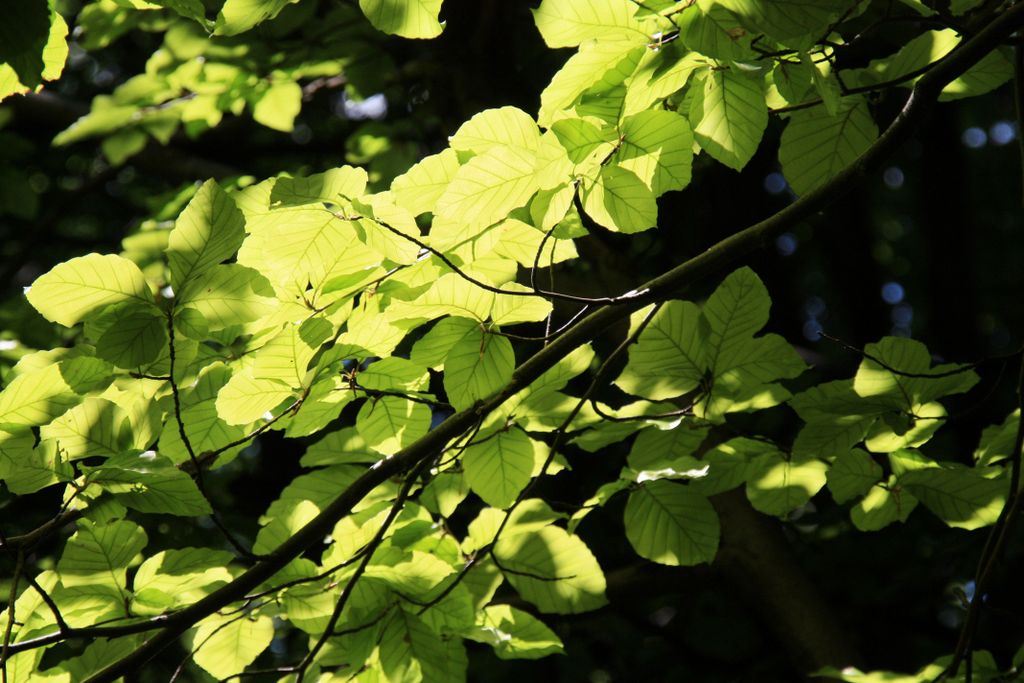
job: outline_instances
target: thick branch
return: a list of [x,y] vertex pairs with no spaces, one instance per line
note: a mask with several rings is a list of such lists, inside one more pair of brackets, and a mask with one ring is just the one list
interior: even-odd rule
[[879,166],[912,132],[943,88],[1024,24],[1024,2],[1010,8],[948,55],[916,84],[905,106],[883,135],[856,162],[825,184],[769,218],[727,238],[696,257],[676,267],[639,289],[635,299],[622,305],[601,307],[574,325],[515,370],[509,384],[499,392],[448,418],[424,437],[367,472],[340,494],[327,508],[269,555],[230,583],[187,608],[168,617],[159,632],[126,657],[115,662],[88,679],[87,683],[109,682],[140,667],[203,618],[247,594],[329,533],[335,524],[378,485],[441,451],[448,442],[470,429],[480,419],[529,384],[580,345],[587,343],[640,307],[664,299],[713,274],[769,241],[773,237],[822,209],[851,189],[865,174]]

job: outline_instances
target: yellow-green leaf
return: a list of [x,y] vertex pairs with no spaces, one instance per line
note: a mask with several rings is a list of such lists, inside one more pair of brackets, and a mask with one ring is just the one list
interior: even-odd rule
[[662,479],[648,482],[630,494],[624,514],[626,536],[639,555],[658,563],[676,566],[687,566],[711,562],[717,552],[720,531],[718,517],[706,496],[692,491],[685,486]]
[[590,550],[579,537],[569,534],[562,528],[548,525],[529,533],[503,534],[495,546],[494,555],[500,569],[505,570],[507,579],[524,599],[532,603],[543,613],[572,614],[594,610],[606,604],[605,592],[606,584],[604,574]]
[[690,120],[694,127],[694,137],[701,147],[718,161],[735,170],[741,170],[751,158],[757,149],[767,124],[768,114],[761,81],[731,69],[723,69],[708,73],[701,88],[696,88],[690,110]]
[[292,395],[292,389],[287,383],[274,379],[258,379],[254,377],[252,369],[237,371],[218,393],[216,401],[217,414],[229,425],[247,424],[259,419]]
[[531,478],[534,461],[533,447],[530,438],[518,428],[496,434],[466,448],[462,456],[465,478],[472,490],[488,504],[502,510],[512,504]]
[[783,172],[789,184],[798,195],[803,194],[828,181],[854,162],[878,137],[877,128],[868,111],[866,103],[861,98],[844,103],[835,115],[830,115],[825,108],[814,107],[796,112],[792,115],[781,138],[779,157]]
[[175,222],[175,227],[168,236],[167,256],[171,275],[171,283],[175,289],[182,291],[186,283],[233,256],[241,245],[244,237],[244,219],[234,202],[214,180],[208,180],[196,193]]
[[436,212],[439,217],[453,219],[474,228],[483,228],[506,217],[510,211],[525,205],[538,188],[534,167],[535,155],[527,150],[498,145],[473,158],[458,170],[448,187],[438,200]]
[[228,678],[243,671],[265,649],[269,646],[274,634],[273,621],[268,615],[254,616],[241,612],[232,612],[226,615],[216,613],[200,622],[193,638],[192,657],[196,664],[218,679]]
[[600,225],[616,232],[633,233],[655,227],[657,223],[657,206],[654,195],[645,183],[633,172],[619,166],[603,166],[597,179],[592,183],[583,196],[583,207],[588,216]]
[[60,264],[35,280],[27,293],[28,300],[45,318],[69,327],[110,304],[130,301],[152,303],[152,294],[143,274],[132,261],[117,255],[103,255],[92,253]]
[[435,38],[443,31],[443,23],[439,22],[438,17],[443,0],[359,0],[360,7],[373,26],[382,32],[401,36],[406,38],[419,39]]

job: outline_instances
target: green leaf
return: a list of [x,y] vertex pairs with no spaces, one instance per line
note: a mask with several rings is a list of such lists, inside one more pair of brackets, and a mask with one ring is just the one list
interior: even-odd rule
[[[663,400],[683,395],[697,388],[703,379],[705,363],[705,346],[701,329],[702,321],[701,314],[697,306],[689,302],[669,301],[660,308],[639,336],[636,343],[629,348],[627,366],[615,382],[624,392],[644,396],[652,400]],[[632,315],[631,319],[635,325],[647,314],[645,310]]]
[[297,208],[284,211],[277,217],[272,211],[269,217],[276,218],[263,238],[274,247],[263,255],[273,280],[305,292],[307,283],[319,288],[332,273],[333,265],[351,244],[361,242],[352,221],[346,220],[323,208]]
[[15,431],[0,431],[0,477],[10,492],[17,495],[33,493],[56,483],[73,481],[75,473],[58,448],[55,441],[43,442],[33,448],[35,437],[29,429]]
[[[541,94],[541,105],[537,120],[540,125],[549,127],[560,117],[560,113],[573,107],[586,92],[606,93],[623,83],[635,69],[645,49],[643,41],[619,35],[613,39],[584,43],[576,54],[569,58]],[[617,112],[613,120],[619,119]]]
[[147,535],[141,527],[129,521],[117,520],[101,524],[82,519],[77,522],[77,531],[68,540],[57,566],[62,585],[69,587],[97,584],[113,587],[126,596],[126,570],[134,558],[147,545]]
[[252,372],[253,378],[278,380],[292,387],[301,387],[306,380],[309,363],[322,344],[332,332],[330,323],[322,318],[311,318],[301,325],[286,323],[281,331],[254,354]]
[[512,344],[506,337],[495,335],[480,330],[475,334],[467,335],[451,348],[445,359],[444,387],[450,402],[458,411],[469,407],[477,400],[487,397],[509,382],[516,364]]
[[378,551],[374,556],[374,561],[367,567],[366,575],[383,581],[401,594],[416,598],[428,599],[448,577],[457,571],[452,565],[430,553],[415,551],[408,553],[403,552],[397,548],[387,548],[387,552]]
[[392,182],[391,189],[397,203],[415,215],[434,211],[437,201],[444,193],[460,166],[457,152],[453,149],[446,149],[441,152],[424,158]]
[[0,31],[0,61],[9,65],[15,70],[20,81],[32,89],[40,83],[43,66],[42,51],[45,46],[50,27],[50,12],[45,2],[15,2],[8,6],[6,19]]
[[[64,671],[72,681],[87,680],[91,675],[99,672],[111,663],[131,654],[146,638],[140,634],[114,638],[92,639],[79,656],[61,662],[58,668]],[[102,615],[93,613],[93,620],[103,619]],[[56,683],[56,679],[50,679],[38,678],[44,681],[51,680]],[[90,620],[89,625],[96,623]]]
[[519,429],[511,429],[496,434],[466,448],[462,457],[465,479],[473,491],[489,505],[502,510],[512,504],[530,480],[534,464],[534,451],[530,438]]
[[551,48],[576,46],[590,39],[616,37],[628,35],[638,41],[650,38],[643,23],[634,17],[637,9],[634,5],[614,0],[543,0],[540,6],[533,11],[535,23],[546,44]]
[[216,18],[215,31],[217,35],[233,36],[249,30],[258,24],[276,17],[287,5],[299,0],[226,0]]
[[379,646],[380,666],[386,681],[454,683],[465,679],[467,663],[464,647],[458,638],[444,639],[429,628],[423,620],[411,613],[400,609],[387,623],[380,637]]
[[455,471],[443,471],[434,476],[424,489],[421,495],[421,502],[430,509],[443,517],[450,517],[468,494],[470,489],[462,473]]
[[449,317],[441,320],[413,345],[410,355],[410,360],[416,364],[436,369],[442,366],[449,351],[464,338],[479,330],[479,322],[464,317]]
[[[495,325],[502,326],[528,322],[537,322],[545,320],[553,312],[553,305],[548,301],[542,298],[533,296],[516,296],[500,294],[496,295],[491,317],[492,321]],[[506,291],[532,292],[531,288],[515,283],[509,283],[502,288]]]
[[157,360],[168,343],[167,320],[156,307],[149,305],[142,307],[132,304],[126,304],[115,313],[111,324],[96,342],[98,356],[121,368],[137,368]]
[[699,451],[701,445],[707,435],[707,429],[695,428],[686,422],[672,429],[646,428],[637,435],[627,458],[628,468],[638,472],[688,465],[690,461]]
[[195,516],[210,514],[211,508],[190,476],[176,467],[166,458],[147,452],[139,455],[125,454],[111,458],[98,467],[83,467],[87,480],[112,494],[117,501],[130,508],[146,513],[158,513],[182,516]]
[[526,150],[498,145],[475,157],[459,168],[451,182],[437,201],[436,212],[439,217],[455,220],[472,228],[483,228],[506,217],[510,211],[525,205],[538,188],[534,168],[535,154]]
[[768,321],[771,302],[766,288],[758,276],[747,266],[733,272],[719,285],[703,307],[703,313],[710,326],[707,355],[708,364],[714,368],[733,368],[742,363],[749,350],[749,341]]
[[234,559],[233,553],[206,548],[184,548],[162,551],[147,558],[138,569],[133,579],[133,586],[136,604],[140,602],[162,609],[188,605],[234,578],[226,566]]
[[10,3],[0,35],[0,101],[11,94],[22,93],[37,89],[43,81],[55,80],[60,76],[68,55],[67,35],[68,27],[64,19],[49,2],[29,2]]
[[123,257],[111,254],[103,255],[93,253],[85,256],[74,258],[56,266],[47,273],[37,278],[27,292],[28,301],[46,318],[65,326],[70,327],[103,308],[112,304],[131,301],[152,304],[152,294],[143,274],[133,262]]
[[507,106],[494,109],[488,109],[476,114],[463,124],[449,140],[449,144],[452,149],[480,154],[496,146],[506,146],[526,150],[536,150],[541,135],[536,123],[530,115],[515,107]]
[[583,196],[583,207],[588,216],[602,226],[614,231],[626,233],[634,233],[655,227],[657,223],[657,207],[655,196],[646,184],[633,171],[613,165],[602,167],[597,179],[589,186]]
[[638,554],[657,563],[675,566],[689,566],[712,561],[717,551],[720,533],[718,516],[706,497],[681,485],[664,480],[649,482],[636,489],[630,495],[624,513],[626,536]]
[[214,266],[207,272],[193,280],[180,295],[179,305],[199,312],[211,332],[258,319],[272,310],[274,300],[264,294],[266,290],[266,279],[255,270],[236,263]]
[[683,89],[695,71],[708,68],[707,60],[698,53],[688,50],[677,40],[654,50],[647,50],[634,72],[626,81],[627,90],[623,105],[623,115],[629,115],[649,110],[660,101],[673,95]]
[[586,162],[598,163],[603,159],[614,149],[617,138],[616,130],[609,126],[599,127],[590,120],[578,118],[566,118],[552,123],[551,130],[560,148],[564,151],[563,159],[567,158],[573,164],[580,165]]
[[824,108],[814,107],[793,113],[781,139],[779,157],[783,172],[789,184],[798,195],[805,194],[834,177],[851,164],[877,139],[878,131],[863,98],[845,101],[835,115],[830,115]]
[[233,256],[241,245],[244,237],[244,219],[234,202],[214,180],[208,180],[196,193],[176,221],[174,229],[169,233],[166,253],[171,274],[171,283],[177,291],[182,292],[189,281],[207,272],[214,266]]
[[[805,41],[818,39],[818,34],[825,31],[840,14],[848,9],[848,4],[842,0],[714,0],[727,8],[743,20],[746,25],[756,32],[762,32],[774,39],[788,45],[799,46]],[[702,7],[708,5],[712,0],[699,0]],[[802,37],[804,41],[792,42]]]
[[873,460],[870,454],[861,449],[854,448],[844,454],[838,455],[827,473],[827,485],[837,503],[844,503],[856,497],[866,494],[871,487],[881,479],[883,472],[881,466]]
[[350,166],[343,166],[312,175],[295,177],[281,176],[274,180],[269,199],[271,207],[296,207],[326,203],[337,203],[341,200],[361,197],[365,192],[368,179],[366,171],[362,168]]
[[9,430],[0,430],[0,479],[7,479],[14,476],[22,462],[30,458],[36,439],[31,429],[13,427]]
[[523,598],[545,613],[574,614],[597,609],[605,604],[605,578],[594,556],[581,539],[568,533],[559,527],[545,526],[532,533],[502,534],[494,548],[495,559],[508,580]]
[[298,83],[290,80],[273,82],[268,89],[262,93],[253,105],[253,119],[265,126],[283,132],[291,132],[294,128],[294,120],[301,110],[303,92]]
[[216,613],[200,622],[192,641],[192,657],[196,664],[213,676],[219,679],[231,677],[241,672],[250,664],[269,646],[274,634],[273,620],[268,616],[252,616],[242,612],[234,612],[227,615]]
[[855,527],[862,531],[874,531],[879,530],[896,521],[904,522],[917,504],[917,499],[907,491],[893,491],[880,484],[875,484],[868,492],[851,510],[851,519]]
[[650,110],[627,117],[621,127],[622,142],[619,149],[612,158],[613,163],[636,174],[656,197],[670,190],[681,190],[690,183],[691,174],[693,135],[687,120],[674,112],[655,110]]
[[709,470],[705,477],[691,481],[688,487],[708,496],[731,490],[744,484],[747,478],[751,460],[767,453],[771,453],[777,450],[775,445],[759,440],[742,437],[738,437],[717,446],[702,455],[701,461],[707,465]]
[[[853,388],[857,395],[899,410],[909,410],[916,405],[933,401],[938,398],[967,391],[978,382],[978,375],[966,366],[955,364],[945,364],[932,367],[930,354],[924,344],[915,340],[899,337],[886,337],[874,344],[869,344],[864,348],[865,356],[854,379]],[[934,377],[913,377],[908,375],[946,375]],[[876,362],[872,358],[895,370],[890,370]],[[963,372],[952,372],[962,368]]]
[[402,301],[393,303],[389,306],[386,315],[391,321],[414,320],[429,320],[445,315],[457,316],[461,319],[475,319],[479,322],[485,321],[490,315],[495,296],[492,292],[481,288],[455,273],[446,273],[436,280],[427,291],[412,301],[406,302]]
[[154,4],[171,9],[183,17],[195,20],[205,27],[211,23],[206,20],[205,9],[201,0],[147,0]]
[[749,469],[746,490],[747,496],[754,508],[766,514],[782,517],[808,502],[826,483],[826,465],[819,460],[812,458],[798,458],[792,455],[787,459],[779,451],[759,456],[753,460]]
[[274,379],[261,379],[254,376],[252,368],[235,372],[228,382],[219,390],[216,401],[217,415],[229,425],[238,425],[247,424],[264,417],[267,413],[293,395],[292,389],[287,383]]
[[887,406],[864,400],[853,391],[853,380],[838,380],[813,387],[793,397],[789,403],[807,424],[799,432],[793,446],[793,453],[798,456],[837,457],[847,453],[855,445],[863,440],[880,414],[886,411]]
[[701,54],[722,61],[747,61],[756,56],[750,46],[754,35],[742,28],[738,19],[721,4],[713,3],[699,2],[681,12],[676,20],[679,30],[679,38],[685,46]]
[[443,24],[437,20],[443,0],[359,0],[360,7],[373,26],[382,32],[414,39],[429,39],[440,35],[443,29]]
[[97,397],[88,397],[80,404],[72,408],[51,423],[42,427],[40,431],[41,438],[56,442],[63,457],[68,460],[73,460],[93,456],[115,456],[126,448],[130,439],[130,426],[126,412],[109,400]]
[[536,659],[552,654],[564,653],[563,644],[556,634],[539,620],[527,613],[507,605],[491,605],[484,608],[482,613],[478,614],[475,629],[467,633],[466,637],[492,646],[499,659]]
[[96,623],[125,617],[128,594],[119,587],[107,582],[96,581],[70,586],[63,582],[54,589],[51,597],[71,627],[92,625]]
[[[532,268],[535,262],[544,267],[570,260],[578,256],[574,243],[570,240],[553,238],[549,237],[541,248],[545,233],[529,224],[510,218],[498,228],[498,242],[494,249],[495,254],[513,259],[521,266]],[[504,286],[503,289],[517,289],[511,283]],[[495,301],[513,298],[499,295]],[[514,297],[521,300],[526,297]]]
[[950,463],[944,463],[942,467],[927,467],[908,471],[898,476],[898,484],[914,495],[920,502],[949,526],[971,530],[990,525],[995,522],[1006,501],[1008,486],[1005,477],[987,478],[977,470]]
[[69,383],[68,368],[67,364],[53,364],[40,369],[17,376],[0,392],[0,425],[10,426],[21,425],[41,425],[48,422],[79,402],[79,398]]
[[427,369],[401,357],[390,357],[373,362],[364,370],[358,373],[358,382],[360,386],[373,390],[386,390],[419,391],[426,388],[429,378]]
[[756,151],[767,125],[768,115],[761,81],[731,69],[722,69],[708,73],[701,88],[695,89],[690,109],[690,120],[694,127],[693,133],[697,143],[715,159],[738,172],[747,164]]
[[384,455],[391,455],[414,442],[428,432],[431,416],[430,409],[424,404],[393,396],[385,396],[378,399],[368,399],[361,408],[356,419],[356,429],[370,448]]
[[979,445],[974,454],[974,460],[978,466],[983,467],[991,465],[1005,459],[1012,458],[1016,436],[1020,421],[1020,412],[1018,408],[1010,413],[1001,424],[986,427],[982,434]]

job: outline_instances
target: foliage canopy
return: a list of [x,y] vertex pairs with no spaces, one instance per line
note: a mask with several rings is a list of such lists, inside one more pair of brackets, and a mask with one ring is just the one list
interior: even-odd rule
[[[2,649],[5,681],[110,681],[158,667],[172,651],[193,680],[452,682],[466,680],[471,655],[486,647],[500,660],[544,658],[565,649],[554,623],[607,605],[610,580],[585,531],[593,516],[614,514],[642,567],[715,565],[765,527],[776,533],[818,502],[843,510],[845,534],[880,531],[918,516],[988,537],[974,586],[983,595],[1020,509],[1020,414],[996,414],[972,456],[928,448],[946,422],[948,399],[973,390],[976,364],[938,363],[920,341],[890,335],[865,346],[853,376],[810,377],[808,356],[770,328],[771,297],[756,271],[736,261],[833,202],[905,141],[935,102],[987,95],[1014,79],[1013,37],[1024,25],[1024,4],[977,1],[543,0],[531,18],[558,65],[533,109],[507,105],[476,111],[438,150],[404,144],[416,116],[369,123],[347,152],[351,165],[276,169],[265,178],[214,172],[157,199],[149,219],[115,253],[75,255],[34,279],[24,297],[50,325],[48,345],[21,344],[6,366],[0,402],[0,470],[6,505],[47,510],[37,526],[6,516],[0,545],[11,568]],[[143,65],[53,139],[59,147],[97,138],[111,168],[134,163],[162,145],[212,134],[245,113],[266,129],[295,133],[306,101],[320,88],[344,88],[351,117],[372,117],[373,100],[404,75],[388,50],[428,50],[446,31],[441,0],[360,0],[359,4],[279,0],[96,0],[77,6],[26,0],[12,4],[0,26],[0,96],[12,102],[60,77],[69,51],[101,51],[133,37],[151,48]],[[680,226],[658,224],[665,201],[719,165],[738,171],[765,153],[775,155],[794,199],[777,213],[700,251],[654,279],[607,297],[557,288],[554,272],[586,268],[588,238],[639,239]],[[994,658],[975,639],[983,602],[967,599],[961,636],[941,657],[901,676],[862,663],[832,613],[808,621],[793,648],[795,669],[848,681],[1010,681],[1024,661]],[[229,524],[227,487],[246,487],[246,467],[277,468],[271,443],[303,452],[257,520]],[[586,477],[587,495],[567,507],[558,486],[575,476]],[[786,415],[789,435],[757,427],[764,413]],[[891,26],[904,26],[897,45],[872,40]],[[789,565],[769,559],[761,571],[786,573]],[[885,98],[903,98],[894,115],[878,104]]]

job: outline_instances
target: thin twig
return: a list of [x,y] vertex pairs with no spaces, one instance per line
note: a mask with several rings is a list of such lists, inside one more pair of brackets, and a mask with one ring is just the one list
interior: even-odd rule
[[377,547],[382,543],[389,528],[401,511],[414,483],[427,468],[431,461],[426,458],[407,476],[388,514],[369,545],[369,549],[347,582],[338,600],[323,632],[300,663],[295,669],[296,683],[302,683],[306,671],[320,650],[324,647],[331,636],[356,584],[367,568]]
[[1008,497],[987,538],[980,557],[974,580],[975,586],[974,596],[970,603],[950,664],[934,681],[939,681],[956,674],[961,663],[966,659],[968,664],[967,683],[970,683],[973,645],[984,600],[984,596],[993,572],[1001,556],[1020,507],[1022,498],[1020,488],[1022,452],[1024,448],[1024,359],[1021,359],[1017,390],[1020,415],[1011,456]]
[[174,376],[176,356],[174,322],[173,323],[174,310],[173,305],[167,312],[167,326],[169,341],[169,374],[168,381],[170,385],[172,394],[175,419],[180,437],[194,469],[193,477],[201,494],[210,506],[210,518],[228,542],[242,557],[252,560],[258,559],[257,555],[243,546],[220,520],[205,486],[203,471],[186,431],[183,423],[179,388]]

